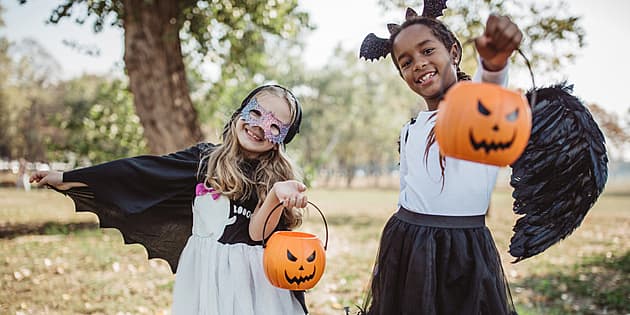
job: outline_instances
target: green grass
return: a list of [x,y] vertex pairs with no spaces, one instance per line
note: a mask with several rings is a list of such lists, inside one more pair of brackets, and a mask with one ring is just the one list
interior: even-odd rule
[[[174,277],[165,261],[159,260],[148,261],[146,251],[139,245],[124,246],[118,230],[96,230],[96,216],[89,214],[74,214],[72,202],[62,195],[46,190],[33,191],[29,193],[8,189],[0,189],[0,314],[168,314],[172,299],[171,294]],[[570,236],[538,256],[513,264],[507,250],[515,217],[511,211],[510,191],[497,191],[493,196],[488,225],[496,240],[519,314],[630,314],[630,278],[630,193],[604,194],[577,230]],[[382,228],[395,209],[398,192],[394,190],[372,190],[316,189],[309,192],[309,198],[323,210],[329,225],[329,240],[327,270],[319,284],[306,295],[312,315],[344,314],[343,307],[361,304],[375,257]],[[301,229],[323,236],[323,223],[315,210],[309,212]]]
[[568,268],[552,272],[542,275],[529,277],[516,285],[530,288],[538,296],[535,300],[545,303],[535,303],[537,307],[547,307],[558,312],[569,311],[574,314],[599,314],[603,312],[625,314],[628,310],[628,302],[630,298],[630,250],[616,256],[611,253],[606,255],[589,257]]

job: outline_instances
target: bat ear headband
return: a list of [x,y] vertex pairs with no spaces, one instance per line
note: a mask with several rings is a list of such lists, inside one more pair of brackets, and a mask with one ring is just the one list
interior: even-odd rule
[[285,137],[284,136],[283,144],[288,144],[295,136],[298,132],[301,124],[302,116],[302,111],[300,102],[290,90],[282,86],[274,84],[268,85],[263,85],[256,88],[249,93],[243,100],[239,108],[233,113],[231,118],[225,125],[223,131],[223,140],[229,130],[230,124],[233,120],[238,118],[243,110],[257,93],[266,88],[273,87],[279,88],[287,93],[289,98],[291,98],[295,101],[296,109],[295,118],[289,128]]
[[[380,38],[373,33],[370,34],[366,36],[361,45],[360,50],[359,57],[371,61],[386,57],[391,51],[391,44],[388,39]],[[442,11],[447,8],[446,3],[447,0],[425,0],[422,15],[423,17],[436,18],[443,15]],[[411,20],[419,15],[411,8],[407,8],[405,20]],[[399,31],[401,26],[397,24],[387,24],[389,33],[392,34]]]

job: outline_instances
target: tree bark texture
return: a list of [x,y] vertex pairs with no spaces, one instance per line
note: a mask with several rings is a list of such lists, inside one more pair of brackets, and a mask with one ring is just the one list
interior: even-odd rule
[[179,150],[202,140],[202,135],[195,110],[190,97],[183,60],[179,32],[182,22],[178,18],[180,9],[177,1],[165,0],[124,0],[125,13],[123,19],[125,34],[125,48],[124,59],[137,114],[141,121],[150,151],[154,154],[162,154]]

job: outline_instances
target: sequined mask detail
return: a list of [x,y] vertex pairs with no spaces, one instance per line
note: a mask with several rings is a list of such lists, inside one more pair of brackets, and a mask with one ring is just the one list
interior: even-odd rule
[[257,102],[255,98],[252,98],[244,108],[241,113],[241,118],[251,126],[257,126],[263,129],[265,139],[275,144],[279,144],[283,142],[290,128],[290,124],[285,124],[274,116],[272,112],[266,110]]

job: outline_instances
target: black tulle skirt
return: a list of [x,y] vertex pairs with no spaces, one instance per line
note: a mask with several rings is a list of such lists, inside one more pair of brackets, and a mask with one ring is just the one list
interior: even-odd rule
[[425,315],[442,314],[490,314],[494,315],[509,314],[516,314],[503,271],[499,255],[490,232],[485,225],[484,216],[462,217],[450,217],[418,214],[401,208],[387,223],[383,232],[370,290],[365,307],[367,314],[376,315],[421,314]]

